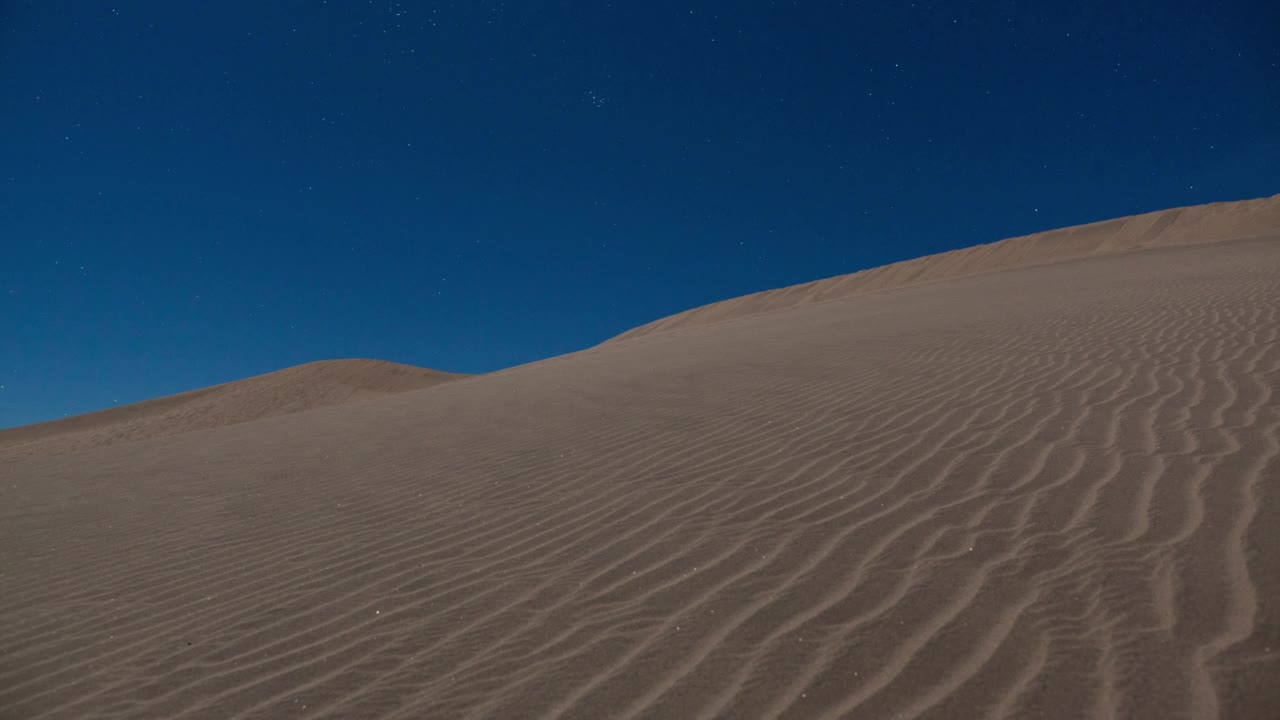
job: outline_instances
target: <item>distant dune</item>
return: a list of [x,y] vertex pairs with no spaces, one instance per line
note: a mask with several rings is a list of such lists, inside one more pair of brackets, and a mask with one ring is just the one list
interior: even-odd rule
[[[0,456],[0,718],[65,718],[1112,718],[1280,719],[1280,225],[1273,199],[1160,213],[1024,238],[715,305],[651,325],[591,349],[457,382],[439,374],[376,364],[320,364],[0,436],[25,456]],[[342,400],[417,387],[362,403]]]
[[858,272],[774,290],[765,291],[692,309],[637,327],[613,339],[620,340],[743,317],[872,292],[1083,257],[1142,249],[1255,237],[1273,233],[1280,224],[1280,194],[1269,198],[1172,209],[1039,233],[910,260]]
[[428,387],[464,376],[376,360],[355,359],[313,362],[241,380],[69,418],[0,431],[0,459],[33,454],[59,453],[246,422],[261,418],[294,413],[305,410]]

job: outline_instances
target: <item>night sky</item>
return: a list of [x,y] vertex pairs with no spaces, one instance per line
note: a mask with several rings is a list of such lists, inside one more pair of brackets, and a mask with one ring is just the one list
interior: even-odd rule
[[50,419],[204,386],[324,358],[371,357],[460,372],[486,372],[588,347],[644,322],[708,302],[1025,233],[1179,205],[1267,196],[1280,191],[1280,2],[743,2],[295,1],[0,2],[0,427]]

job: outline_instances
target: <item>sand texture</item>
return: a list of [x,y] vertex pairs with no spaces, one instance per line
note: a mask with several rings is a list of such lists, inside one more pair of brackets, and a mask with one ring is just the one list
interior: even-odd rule
[[0,431],[0,461],[23,456],[60,453],[247,422],[261,418],[295,413],[305,410],[424,388],[465,376],[377,360],[356,359],[313,362],[233,382],[69,418]]
[[738,318],[865,293],[1085,257],[1149,248],[1265,236],[1275,233],[1280,224],[1280,194],[1269,198],[1172,209],[1039,233],[910,260],[858,272],[774,290],[770,290],[703,306],[645,324],[615,338],[624,339]]
[[[920,283],[625,339],[534,364],[370,400],[89,448],[74,433],[45,437],[41,453],[0,459],[0,718],[1203,718],[1280,719],[1280,228],[1203,220],[1176,243]],[[1229,205],[1177,214],[1234,219]],[[201,413],[243,417],[215,402]]]

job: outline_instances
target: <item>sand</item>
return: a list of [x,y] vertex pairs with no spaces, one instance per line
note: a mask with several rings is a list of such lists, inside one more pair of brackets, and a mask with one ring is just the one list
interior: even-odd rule
[[1280,224],[1241,236],[1206,221],[1187,242],[978,271],[633,336],[531,365],[372,399],[96,447],[61,448],[52,434],[40,453],[0,457],[0,718],[698,718],[1280,718]]
[[352,359],[313,362],[249,378],[102,411],[0,431],[0,459],[23,456],[58,454],[108,445],[231,425],[269,417],[425,388],[466,376],[376,360]]
[[1273,235],[1280,226],[1280,195],[1255,200],[1217,203],[1173,209],[1048,231],[905,261],[863,271],[774,290],[765,291],[696,308],[661,319],[623,333],[618,340],[756,315],[762,313],[873,292],[1078,258],[1144,249]]

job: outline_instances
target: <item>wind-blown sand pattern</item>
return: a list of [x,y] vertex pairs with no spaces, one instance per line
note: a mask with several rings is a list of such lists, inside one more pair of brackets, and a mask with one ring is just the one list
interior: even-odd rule
[[1280,718],[1280,225],[1269,236],[1081,258],[871,293],[624,340],[518,368],[369,401],[0,464],[0,716],[7,718],[543,718]]
[[428,387],[465,376],[383,361],[358,359],[313,362],[237,381],[83,415],[0,431],[0,459],[26,455],[57,453],[241,423],[258,419]]

